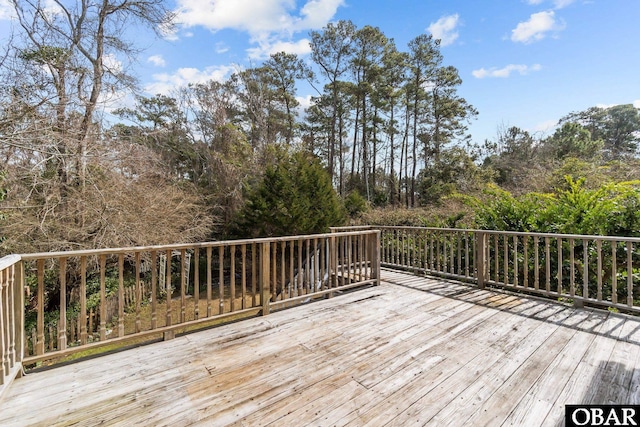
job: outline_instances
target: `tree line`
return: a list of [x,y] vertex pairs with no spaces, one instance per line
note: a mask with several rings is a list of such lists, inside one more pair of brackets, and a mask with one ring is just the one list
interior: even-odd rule
[[[155,32],[171,27],[174,18],[161,0],[89,0],[71,5],[55,0],[55,12],[37,2],[11,0],[17,19],[17,27],[0,58],[0,154],[3,158],[2,243],[6,251],[17,252],[142,245],[280,233],[321,231],[371,207],[411,208],[440,206],[460,194],[491,201],[485,190],[495,184],[517,194],[566,186],[565,174],[577,181],[587,175],[625,182],[637,176],[637,149],[640,127],[639,110],[630,105],[591,109],[566,115],[553,135],[542,138],[516,127],[500,129],[495,139],[474,144],[466,126],[479,113],[457,93],[462,81],[456,68],[445,63],[438,40],[422,33],[401,47],[378,28],[340,20],[310,34],[311,53],[307,59],[284,52],[273,54],[257,67],[238,69],[226,79],[182,86],[171,93],[136,97],[135,105],[110,111],[118,120],[105,120],[107,104],[115,94],[136,90],[136,79],[127,72],[139,49],[125,37],[127,25],[144,26]],[[309,107],[303,110],[299,100],[299,87],[315,91]]]

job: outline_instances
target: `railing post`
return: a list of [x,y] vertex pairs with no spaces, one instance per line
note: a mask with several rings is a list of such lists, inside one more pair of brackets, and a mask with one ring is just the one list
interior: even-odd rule
[[485,258],[486,254],[485,250],[486,244],[485,246],[486,233],[482,231],[474,231],[476,242],[476,251],[477,257],[475,261],[475,265],[477,278],[477,285],[479,289],[484,289],[485,285],[485,264],[486,266]]
[[[24,277],[24,261],[20,261],[15,267],[14,290],[14,311],[16,340],[15,345],[15,356],[16,358],[15,363],[21,365],[24,357],[25,337],[24,298],[25,294]],[[22,377],[22,369],[19,369],[17,376]]]
[[369,254],[370,252],[371,272],[371,279],[375,279],[375,285],[378,286],[380,285],[380,254],[381,234],[381,230],[376,230],[372,236],[370,236],[370,247]]
[[263,242],[261,245],[261,254],[260,259],[261,267],[260,269],[261,273],[260,278],[262,310],[262,315],[265,316],[269,314],[270,310],[270,254],[271,254],[269,242]]

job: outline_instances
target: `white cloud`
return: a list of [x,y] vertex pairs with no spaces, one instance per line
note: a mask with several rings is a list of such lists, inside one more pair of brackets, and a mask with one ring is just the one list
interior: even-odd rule
[[640,109],[640,99],[638,100],[633,101],[633,106],[636,108]]
[[435,22],[432,22],[427,29],[435,39],[440,39],[443,47],[451,44],[458,38],[459,34],[456,30],[459,23],[459,17],[458,13],[453,15],[443,16]]
[[151,55],[147,60],[147,62],[149,62],[156,66],[160,67],[164,67],[166,66],[166,62],[162,55]]
[[[574,0],[552,0],[555,9],[561,9],[568,6],[576,1]],[[541,4],[546,0],[528,0],[527,3],[531,5],[537,5]]]
[[521,64],[510,64],[500,69],[493,67],[488,69],[482,68],[472,71],[473,76],[479,79],[491,77],[496,78],[505,78],[510,77],[511,73],[516,72],[522,75],[526,75],[533,71],[538,71],[542,68],[540,64],[534,64],[530,66]]
[[152,75],[154,82],[145,86],[145,91],[151,94],[169,94],[175,89],[186,86],[190,83],[203,83],[210,80],[220,81],[224,81],[234,69],[232,66],[217,66],[213,67],[208,67],[203,70],[195,68],[181,68],[172,74],[164,73]]
[[264,58],[270,54],[279,51],[285,51],[289,53],[306,54],[310,52],[309,42],[305,39],[297,41],[292,41],[292,34],[324,27],[334,16],[338,8],[344,4],[344,0],[307,0],[298,11],[295,0],[210,0],[206,1],[198,0],[177,0],[177,20],[183,28],[200,26],[215,32],[224,29],[232,29],[248,33],[250,37],[250,42],[256,46],[249,49],[248,54],[251,59]]
[[553,2],[556,9],[560,9],[566,7],[575,2],[575,0],[554,0]]
[[529,20],[518,24],[515,29],[512,30],[511,40],[515,42],[529,43],[541,40],[545,37],[548,32],[564,30],[564,25],[557,22],[554,11],[542,11],[544,12],[535,13],[531,15]]
[[197,0],[177,0],[177,7],[178,22],[187,27],[202,26],[213,31],[224,29],[234,29],[248,32],[253,35],[276,32],[281,33],[323,28],[335,14],[338,8],[345,0],[308,0],[300,10],[299,15],[295,13],[295,0],[211,0],[207,1]]
[[296,42],[275,41],[273,42],[267,40],[258,42],[258,46],[247,50],[249,58],[254,59],[266,59],[269,55],[282,52],[300,55],[305,55],[311,53],[311,47],[308,39],[303,39]]

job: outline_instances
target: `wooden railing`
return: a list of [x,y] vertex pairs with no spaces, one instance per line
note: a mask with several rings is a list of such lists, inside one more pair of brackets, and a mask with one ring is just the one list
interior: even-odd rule
[[333,232],[376,229],[381,230],[381,266],[418,271],[426,274],[473,282],[480,287],[492,286],[531,293],[572,302],[578,306],[586,304],[603,307],[610,307],[627,312],[640,313],[640,238],[491,231],[485,230],[451,229],[416,227],[396,227],[361,226],[332,228]]
[[379,231],[364,231],[204,243],[13,255],[2,259],[0,305],[0,343],[2,351],[1,386],[15,377],[15,370],[48,359],[58,358],[123,341],[142,340],[152,335],[171,339],[176,331],[193,329],[213,323],[278,310],[351,288],[368,284],[379,284]]
[[17,254],[0,258],[0,397],[15,378],[21,374],[22,367],[23,329],[23,309],[22,274],[20,258]]

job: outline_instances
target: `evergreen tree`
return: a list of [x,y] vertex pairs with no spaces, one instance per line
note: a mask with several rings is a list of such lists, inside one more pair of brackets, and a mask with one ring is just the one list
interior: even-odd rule
[[317,158],[306,152],[296,152],[291,154],[284,152],[276,163],[267,167],[261,181],[248,191],[245,205],[238,217],[235,234],[239,237],[260,237],[309,234],[327,232],[329,227],[340,225],[344,219],[344,210],[340,200],[332,185],[331,178]]

